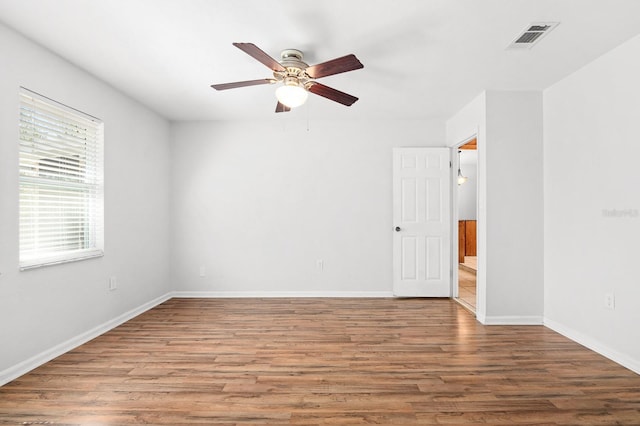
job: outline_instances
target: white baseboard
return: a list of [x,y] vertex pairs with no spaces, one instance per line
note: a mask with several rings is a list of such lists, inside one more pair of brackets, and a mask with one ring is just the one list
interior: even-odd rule
[[337,291],[320,291],[298,292],[258,291],[173,291],[170,296],[177,298],[390,298],[394,297],[393,292],[359,292]]
[[584,334],[562,324],[558,322],[545,318],[544,321],[544,325],[550,329],[584,346],[605,357],[638,374],[640,374],[640,360],[632,358],[608,347],[590,336]]
[[477,316],[477,318],[482,324],[487,325],[544,325],[543,317],[539,316],[485,316],[481,318]]
[[98,326],[38,354],[30,358],[0,372],[0,387],[53,359],[95,338],[118,326],[148,310],[162,303],[171,298],[171,294],[168,293],[164,295],[144,304]]

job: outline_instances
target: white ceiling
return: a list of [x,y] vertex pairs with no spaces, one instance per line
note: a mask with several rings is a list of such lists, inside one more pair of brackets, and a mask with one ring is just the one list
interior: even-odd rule
[[[252,42],[276,59],[284,48],[296,48],[305,51],[305,61],[311,65],[353,52],[364,65],[364,69],[323,78],[322,83],[361,98],[350,108],[313,95],[305,106],[291,112],[316,119],[447,119],[484,89],[534,90],[545,88],[640,32],[640,0],[238,0],[0,0],[0,21],[136,99],[171,120],[270,119],[276,105],[273,86],[256,86],[217,92],[210,88],[210,84],[271,77],[269,69],[233,46],[231,42]],[[540,21],[560,21],[560,25],[531,50],[506,50],[507,45],[529,24]]]

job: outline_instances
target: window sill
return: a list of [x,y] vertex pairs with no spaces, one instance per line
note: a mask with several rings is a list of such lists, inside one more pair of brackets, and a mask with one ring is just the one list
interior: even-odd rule
[[78,253],[74,253],[74,255],[68,255],[60,256],[21,261],[19,265],[20,271],[24,271],[37,268],[85,260],[104,256],[104,250],[89,250]]

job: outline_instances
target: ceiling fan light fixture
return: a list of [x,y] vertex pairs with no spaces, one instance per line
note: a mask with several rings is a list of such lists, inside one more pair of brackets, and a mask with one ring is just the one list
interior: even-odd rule
[[308,92],[299,82],[297,78],[286,78],[283,85],[276,90],[276,96],[279,102],[290,108],[294,108],[303,105],[306,101],[308,97]]
[[273,78],[268,78],[211,85],[212,88],[219,91],[250,86],[278,83],[283,83],[275,92],[278,102],[275,109],[276,113],[286,112],[305,103],[309,92],[346,106],[351,106],[358,98],[315,81],[316,79],[363,68],[362,64],[354,54],[350,54],[310,66],[304,62],[302,52],[296,49],[288,49],[281,52],[281,61],[278,61],[252,43],[233,43],[233,45],[264,65],[268,67],[273,73]]

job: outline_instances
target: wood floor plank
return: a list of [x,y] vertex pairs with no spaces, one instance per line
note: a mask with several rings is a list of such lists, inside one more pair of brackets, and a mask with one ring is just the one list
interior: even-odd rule
[[380,424],[470,424],[519,425],[640,424],[640,376],[542,326],[481,326],[466,309],[447,299],[309,299],[172,299],[0,388],[0,424],[130,425],[135,424],[176,425],[184,424],[219,425],[291,424],[309,425]]

